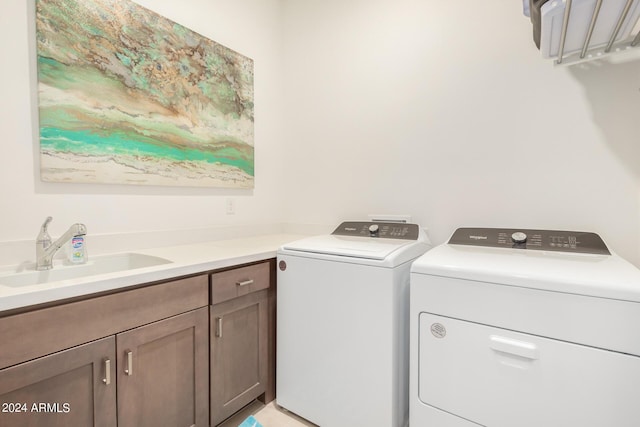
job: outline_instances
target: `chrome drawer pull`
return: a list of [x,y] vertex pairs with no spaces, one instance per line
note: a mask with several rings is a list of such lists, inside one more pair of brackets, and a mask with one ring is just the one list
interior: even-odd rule
[[250,280],[247,280],[236,282],[236,285],[239,286],[245,286],[250,285],[254,283],[254,280],[252,279],[248,279]]
[[111,373],[110,375],[111,368],[111,364],[110,359],[105,359],[104,364],[105,374],[105,378],[101,381],[106,385],[110,385],[111,379]]
[[216,331],[215,336],[219,338],[223,337],[222,336],[222,317],[217,317],[216,320]]
[[127,359],[127,361],[124,372],[129,376],[131,376],[133,372],[132,367],[133,362],[132,359],[132,351],[127,351],[125,352]]

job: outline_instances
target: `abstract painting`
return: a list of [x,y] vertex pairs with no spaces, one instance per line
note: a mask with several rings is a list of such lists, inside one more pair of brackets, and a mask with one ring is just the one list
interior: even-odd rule
[[252,60],[128,0],[36,0],[36,16],[41,180],[49,182],[72,182],[240,188],[254,188],[254,97]]

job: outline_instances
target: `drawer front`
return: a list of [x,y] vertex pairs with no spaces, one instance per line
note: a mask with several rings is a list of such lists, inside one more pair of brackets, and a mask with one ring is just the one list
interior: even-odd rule
[[254,292],[269,288],[270,284],[270,262],[266,261],[261,263],[233,269],[211,274],[211,303],[215,304]]

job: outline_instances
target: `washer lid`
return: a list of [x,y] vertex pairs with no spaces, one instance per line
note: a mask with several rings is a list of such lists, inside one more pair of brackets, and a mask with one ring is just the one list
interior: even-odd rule
[[408,240],[367,237],[357,237],[334,235],[322,235],[302,239],[283,245],[282,249],[294,251],[357,258],[373,260],[384,260],[397,251],[401,250],[403,247],[415,245],[415,241]]

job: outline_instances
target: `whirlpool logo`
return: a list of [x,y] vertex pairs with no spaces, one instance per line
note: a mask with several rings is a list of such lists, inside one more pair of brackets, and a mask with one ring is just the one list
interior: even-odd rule
[[473,235],[469,235],[469,238],[473,240],[487,240],[488,238],[488,236]]

